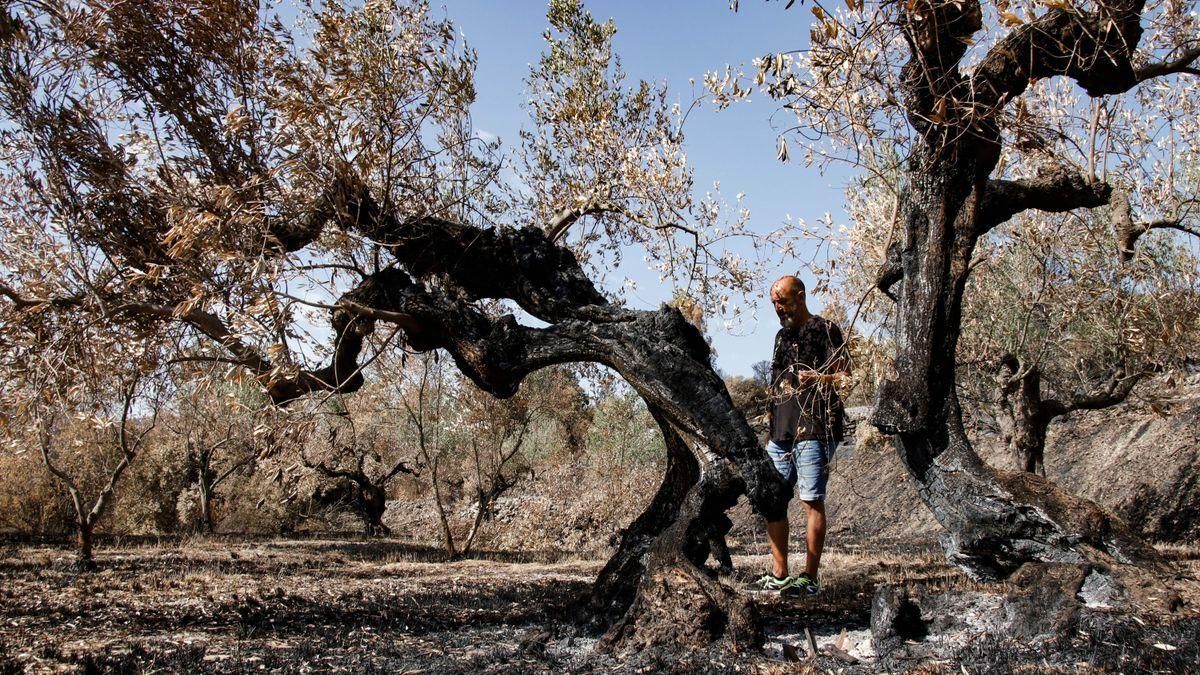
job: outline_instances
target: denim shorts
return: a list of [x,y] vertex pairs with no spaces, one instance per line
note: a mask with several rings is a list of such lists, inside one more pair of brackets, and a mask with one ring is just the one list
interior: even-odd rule
[[811,440],[787,441],[777,442],[772,440],[768,442],[766,450],[780,475],[794,489],[799,487],[797,496],[803,501],[821,501],[825,499],[830,465],[837,445],[836,441]]

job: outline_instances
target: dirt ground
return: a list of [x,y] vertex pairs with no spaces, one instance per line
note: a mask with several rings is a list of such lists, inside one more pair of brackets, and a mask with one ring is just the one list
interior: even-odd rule
[[[869,632],[871,604],[877,584],[902,582],[952,586],[968,583],[929,546],[887,551],[868,546],[834,548],[826,553],[823,594],[814,599],[790,600],[763,594],[755,595],[767,625],[767,643],[761,655],[597,654],[596,639],[579,625],[575,609],[603,562],[548,555],[492,555],[447,563],[433,550],[387,541],[194,539],[154,544],[109,544],[98,551],[99,572],[77,573],[69,549],[43,545],[0,546],[0,672],[356,672],[421,673],[494,672],[878,672],[885,664],[874,659]],[[1123,645],[1119,654],[1095,642],[1121,638],[1103,632],[1022,652],[1014,649],[997,662],[997,648],[981,644],[971,662],[898,664],[922,672],[980,672],[978,664],[1009,667],[1022,662],[1034,671],[1117,670],[1142,663],[1171,672],[1181,663],[1196,664],[1195,618],[1152,639],[1193,640],[1172,650],[1149,648],[1151,661],[1137,660],[1147,645]],[[804,657],[805,627],[820,646],[837,642],[860,662],[853,665],[823,654],[813,661]],[[735,556],[740,585],[767,564],[764,556]],[[1194,578],[1200,569],[1194,550],[1174,549],[1184,574]]]

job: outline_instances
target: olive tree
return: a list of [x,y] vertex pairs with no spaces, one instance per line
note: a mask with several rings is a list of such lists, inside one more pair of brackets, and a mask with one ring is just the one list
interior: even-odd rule
[[[1012,218],[1031,211],[1063,213],[1110,204],[1122,178],[1159,160],[1132,155],[1119,173],[1117,159],[1126,149],[1117,130],[1101,133],[1099,123],[1074,126],[1083,134],[1063,131],[1082,107],[1087,120],[1120,119],[1133,137],[1147,132],[1139,112],[1146,102],[1165,97],[1171,103],[1160,109],[1190,114],[1196,99],[1196,15],[1185,2],[1057,2],[1025,7],[1008,2],[918,0],[914,2],[870,4],[854,1],[833,9],[815,3],[810,49],[763,58],[756,63],[761,85],[797,115],[796,133],[783,139],[801,147],[783,152],[813,162],[850,161],[891,191],[874,245],[885,250],[877,286],[896,297],[893,332],[896,348],[894,373],[881,384],[871,422],[892,436],[903,463],[919,485],[919,494],[946,530],[945,547],[950,559],[978,578],[1005,577],[1027,561],[1124,562],[1160,570],[1160,557],[1112,516],[1034,475],[993,470],[974,453],[964,428],[956,372],[967,290],[984,238]],[[1143,221],[1168,211],[1184,216],[1188,191],[1165,188],[1131,197]],[[1179,151],[1163,153],[1161,168],[1144,172],[1171,181],[1169,167],[1193,155],[1189,120],[1169,139]],[[719,101],[729,101],[744,93],[735,77],[708,79]],[[1052,99],[1050,107],[1030,103]]]

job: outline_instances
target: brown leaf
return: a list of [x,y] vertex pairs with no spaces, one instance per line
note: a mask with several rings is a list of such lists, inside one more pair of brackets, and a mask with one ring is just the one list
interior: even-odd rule
[[1000,13],[1001,22],[1006,25],[1012,27],[1023,25],[1024,21],[1016,14],[1010,11],[1005,11]]

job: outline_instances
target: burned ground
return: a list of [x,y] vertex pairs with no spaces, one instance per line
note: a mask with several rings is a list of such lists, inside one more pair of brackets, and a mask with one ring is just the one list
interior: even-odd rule
[[[100,572],[78,574],[70,550],[48,545],[8,544],[0,562],[0,672],[182,672],[588,672],[679,671],[802,672],[806,669],[859,672],[916,667],[971,672],[1027,666],[1036,669],[1184,670],[1199,657],[1196,637],[1200,630],[1191,601],[1175,622],[1141,624],[1129,617],[1076,628],[1076,632],[1041,644],[1014,644],[1000,636],[985,636],[967,649],[960,663],[875,659],[869,637],[871,604],[879,584],[914,584],[933,589],[969,588],[972,584],[944,563],[932,546],[889,551],[868,545],[835,548],[827,553],[824,593],[814,599],[792,600],[761,594],[755,596],[768,631],[762,654],[603,654],[592,649],[597,640],[577,620],[577,610],[602,562],[559,554],[485,555],[448,562],[435,550],[395,542],[216,538],[122,545],[114,541],[99,551]],[[834,642],[845,629],[844,649],[863,660],[856,666],[825,655],[792,663],[788,654],[805,656],[804,628],[810,628],[819,647]],[[730,582],[743,585],[767,560],[746,550],[734,559],[739,572]],[[1167,548],[1190,577],[1200,567],[1193,549]]]

